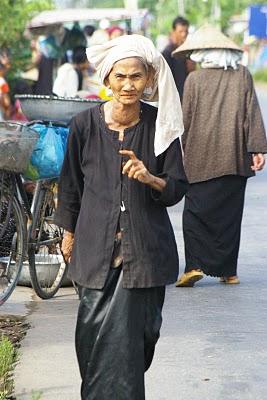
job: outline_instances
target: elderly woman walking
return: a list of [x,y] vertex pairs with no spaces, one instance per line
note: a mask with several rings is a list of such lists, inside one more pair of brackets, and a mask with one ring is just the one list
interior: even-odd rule
[[[76,331],[76,350],[82,379],[81,396],[82,400],[145,400],[144,373],[151,364],[162,321],[161,312],[164,300],[165,285],[176,281],[178,272],[178,255],[173,231],[166,208],[180,201],[185,194],[187,183],[183,167],[179,138],[183,131],[181,108],[179,98],[171,72],[163,57],[158,53],[150,40],[138,35],[119,37],[102,45],[90,47],[87,51],[88,60],[95,65],[103,82],[113,93],[113,99],[79,114],[72,121],[68,147],[59,184],[59,202],[56,220],[66,231],[62,247],[65,258],[71,257],[69,275],[79,285],[80,301]],[[158,100],[158,110],[139,100]]]
[[237,273],[237,262],[239,249],[241,225],[247,179],[263,168],[265,160],[263,153],[267,153],[267,145],[263,123],[251,76],[248,70],[240,64],[242,50],[215,28],[206,25],[197,31],[174,52],[175,57],[190,51],[192,61],[200,63],[201,68],[189,75],[185,84],[183,107],[185,131],[182,140],[185,154],[184,159],[185,170],[190,186],[186,196],[183,217],[186,265],[185,272],[176,283],[178,287],[194,285],[204,274],[219,277],[221,282],[228,284],[239,284]]

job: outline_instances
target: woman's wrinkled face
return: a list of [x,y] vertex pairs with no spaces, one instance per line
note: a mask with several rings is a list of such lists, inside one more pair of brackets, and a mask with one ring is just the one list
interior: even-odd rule
[[115,63],[112,70],[107,78],[106,77],[105,84],[112,90],[114,99],[121,103],[125,105],[129,105],[134,104],[139,101],[143,93],[145,88],[150,85],[149,73],[144,65],[138,58],[134,57],[132,58],[127,58],[119,61]]

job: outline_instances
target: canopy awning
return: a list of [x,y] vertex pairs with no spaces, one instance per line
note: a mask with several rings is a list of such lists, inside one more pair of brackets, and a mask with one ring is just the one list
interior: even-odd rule
[[148,13],[148,9],[140,9],[131,11],[123,8],[105,8],[103,9],[99,8],[91,9],[87,8],[83,9],[78,9],[62,9],[46,11],[42,12],[36,16],[27,24],[27,28],[31,29],[43,27],[51,25],[55,25],[62,24],[70,22],[75,22],[90,21],[94,20],[99,21],[103,19],[115,20],[123,20],[128,19],[141,18],[145,17]]

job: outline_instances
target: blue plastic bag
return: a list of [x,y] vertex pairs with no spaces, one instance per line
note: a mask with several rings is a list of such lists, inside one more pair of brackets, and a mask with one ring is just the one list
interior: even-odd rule
[[25,173],[24,174],[25,178],[33,180],[53,178],[58,177],[60,174],[66,149],[69,130],[68,128],[49,125],[36,124],[31,127],[39,133],[39,139],[32,154],[31,160]]

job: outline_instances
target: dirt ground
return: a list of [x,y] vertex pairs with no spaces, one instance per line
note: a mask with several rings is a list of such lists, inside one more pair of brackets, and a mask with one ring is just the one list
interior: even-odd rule
[[24,317],[6,316],[0,316],[0,339],[3,335],[7,337],[8,337],[15,347],[17,349],[20,345],[21,340],[23,339],[26,334],[27,330],[29,329],[29,325]]

